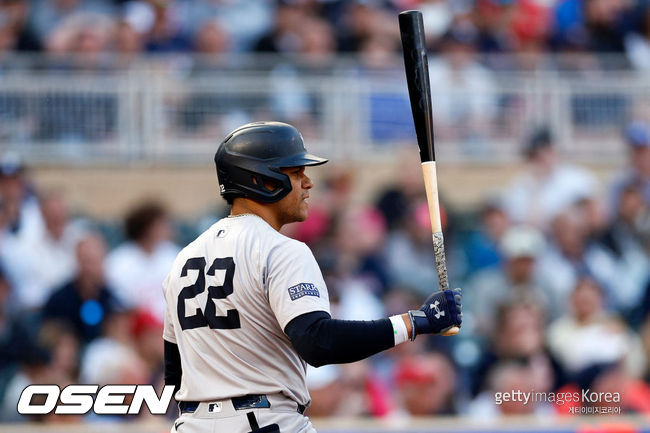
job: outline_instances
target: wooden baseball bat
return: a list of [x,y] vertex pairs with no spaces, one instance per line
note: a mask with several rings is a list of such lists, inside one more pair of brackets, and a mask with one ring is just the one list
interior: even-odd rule
[[[438,193],[434,144],[431,95],[425,37],[422,14],[418,11],[410,10],[399,14],[399,23],[409,95],[420,154],[431,223],[434,253],[440,288],[444,290],[449,290],[449,286],[443,235],[442,231]],[[443,335],[456,335],[460,329],[454,326]]]

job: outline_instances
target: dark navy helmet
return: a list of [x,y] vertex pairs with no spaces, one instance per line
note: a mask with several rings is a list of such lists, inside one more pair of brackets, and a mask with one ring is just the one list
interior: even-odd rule
[[[228,135],[220,145],[214,157],[221,195],[229,201],[237,197],[246,197],[262,203],[274,203],[286,196],[292,189],[289,177],[281,172],[281,168],[322,165],[329,160],[307,153],[302,136],[296,128],[288,124],[270,121],[249,123],[236,129]],[[275,185],[274,189],[267,189],[265,182]]]

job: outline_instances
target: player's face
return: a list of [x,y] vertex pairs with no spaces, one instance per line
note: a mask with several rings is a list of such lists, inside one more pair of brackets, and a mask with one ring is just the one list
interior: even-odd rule
[[308,213],[308,206],[309,190],[314,186],[310,179],[305,173],[305,166],[281,169],[288,176],[291,182],[292,188],[291,192],[277,203],[280,218],[282,223],[285,224],[304,221],[307,217]]

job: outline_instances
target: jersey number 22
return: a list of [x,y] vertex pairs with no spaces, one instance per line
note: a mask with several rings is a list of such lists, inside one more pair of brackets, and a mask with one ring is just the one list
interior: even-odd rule
[[[233,280],[235,269],[235,264],[232,257],[216,258],[205,274],[206,259],[202,257],[189,258],[182,269],[180,277],[186,277],[189,270],[198,270],[198,276],[194,284],[183,288],[178,295],[177,312],[180,325],[183,330],[207,327],[214,329],[236,329],[241,327],[239,314],[236,309],[228,309],[225,316],[217,316],[214,300],[227,298],[233,291]],[[207,287],[208,293],[207,303],[203,311],[198,309],[194,315],[186,316],[185,300],[194,298],[205,291],[206,275],[214,276],[217,270],[226,270],[223,285],[219,286],[211,286]]]

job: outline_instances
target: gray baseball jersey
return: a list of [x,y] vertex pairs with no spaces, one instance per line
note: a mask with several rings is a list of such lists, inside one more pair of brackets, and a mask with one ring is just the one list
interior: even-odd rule
[[281,393],[300,404],[307,405],[310,399],[305,382],[306,364],[293,348],[284,328],[295,317],[313,311],[329,311],[328,293],[322,275],[313,255],[306,245],[279,233],[259,217],[249,214],[221,219],[180,252],[163,285],[166,307],[163,338],[178,345],[181,357],[182,379],[176,399],[182,401],[213,401],[249,394],[268,394]]

